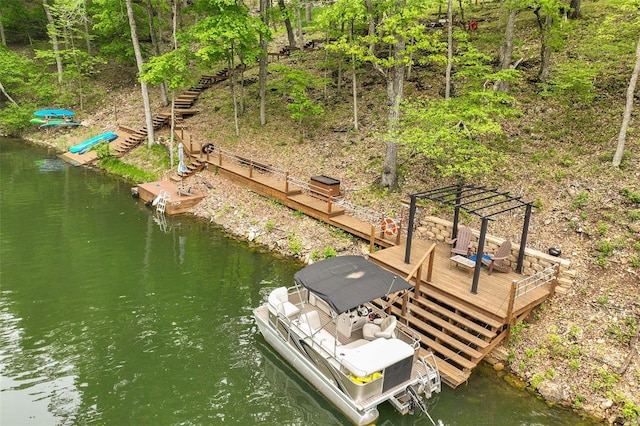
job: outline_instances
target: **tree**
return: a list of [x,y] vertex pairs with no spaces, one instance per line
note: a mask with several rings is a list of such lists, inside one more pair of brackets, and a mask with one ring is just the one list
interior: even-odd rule
[[[137,30],[133,8],[132,4],[132,0],[126,0],[127,13],[131,32],[131,38],[135,54],[138,71],[139,75],[141,75],[143,71],[143,60],[141,52],[139,40],[137,34]],[[148,146],[151,147],[154,142],[154,132],[149,95],[146,82],[141,80],[141,92],[143,100],[146,122],[148,141]]]
[[[268,34],[263,31],[260,32],[259,41],[261,50],[259,68],[259,86],[260,108],[260,122],[263,126],[267,123],[266,116],[266,90],[267,78],[268,56]],[[270,1],[264,0],[260,0],[260,15],[263,22],[265,32],[268,30],[269,18],[269,9]]]
[[622,123],[618,137],[617,144],[617,148],[613,158],[612,165],[614,167],[619,167],[622,160],[626,138],[626,134],[629,123],[630,122],[634,96],[636,86],[640,72],[640,40],[639,38],[636,50],[636,61],[627,90],[625,108]]
[[[288,97],[287,110],[289,110],[292,118],[301,124],[310,118],[316,116],[320,116],[324,114],[324,109],[320,103],[312,99],[309,95],[310,90],[318,88],[326,83],[323,79],[315,77],[306,71],[295,69],[282,65],[277,65],[272,68],[281,75],[282,79],[274,84],[275,88],[281,93]],[[301,131],[301,138],[304,139],[304,127],[300,125]]]
[[[506,2],[507,17],[505,31],[504,41],[499,52],[500,69],[504,71],[517,68],[517,64],[512,64],[513,53],[515,32],[515,23],[517,15],[520,11],[519,6],[516,2]],[[510,82],[507,80],[497,80],[494,84],[494,89],[499,90],[505,93],[508,93],[510,89]]]
[[[379,187],[391,190],[397,189],[397,147],[395,139],[400,111],[400,105],[403,99],[404,78],[407,65],[411,62],[412,53],[418,51],[429,52],[433,50],[435,35],[428,35],[424,26],[420,21],[425,14],[428,2],[417,0],[388,1],[383,0],[358,0],[358,10],[366,11],[359,23],[368,27],[368,34],[364,36],[355,36],[347,42],[352,46],[339,48],[352,55],[352,65],[357,61],[370,64],[386,81],[388,110],[386,131],[384,137],[385,153]],[[340,2],[336,2],[332,7],[338,7]],[[348,6],[356,9],[356,4]]]
[[6,46],[7,45],[5,32],[4,27],[4,19],[2,11],[2,9],[0,6],[0,43],[4,46]]
[[[236,135],[239,135],[238,112],[238,107],[235,82],[237,70],[243,71],[245,66],[255,63],[261,54],[259,39],[259,34],[263,33],[268,34],[268,30],[260,18],[250,16],[246,7],[224,0],[213,0],[209,1],[197,1],[194,6],[196,11],[206,16],[192,27],[188,35],[197,47],[195,54],[202,67],[208,68],[222,63],[226,65],[229,75],[229,85],[233,102],[234,120]],[[240,58],[240,65],[235,67],[236,58]]]
[[56,67],[57,67],[58,83],[62,85],[63,79],[63,75],[62,58],[60,54],[60,50],[57,35],[58,33],[55,27],[55,23],[46,0],[42,0],[43,8],[44,8],[48,23],[47,27],[48,31],[52,44],[55,57]]
[[283,0],[278,0],[278,5],[284,21],[287,33],[290,48],[293,49],[296,47],[296,43],[290,17],[291,14],[289,8],[288,10]]
[[571,0],[570,5],[570,10],[569,15],[568,15],[570,19],[577,19],[581,17],[581,0]]
[[546,81],[549,77],[551,62],[551,54],[553,49],[557,47],[561,40],[559,32],[560,11],[565,6],[558,0],[535,0],[533,7],[533,12],[536,16],[540,31],[541,49],[540,56],[541,62],[537,78],[542,82]]
[[516,117],[518,110],[514,107],[515,101],[511,96],[499,91],[485,89],[485,81],[494,81],[500,78],[501,71],[493,73],[490,64],[491,58],[481,53],[466,40],[467,33],[457,29],[453,34],[457,44],[456,71],[453,78],[456,82],[456,96],[446,99],[417,99],[403,103],[403,112],[398,128],[398,141],[409,150],[417,154],[421,162],[426,164],[426,169],[441,177],[452,177],[456,179],[467,179],[491,172],[504,158],[493,145],[504,134],[499,119]]
[[[326,50],[346,56],[351,64],[352,89],[353,111],[353,127],[356,132],[359,128],[358,111],[358,85],[357,70],[361,64],[361,59],[368,54],[367,46],[357,42],[356,25],[366,19],[367,12],[364,3],[343,0],[337,2],[330,8],[326,9],[324,13],[318,18],[319,24],[327,30],[327,39],[335,35],[336,41],[326,43]],[[335,27],[343,28],[348,26],[348,33],[332,31]],[[338,90],[340,90],[341,84],[341,76],[339,71],[338,80]]]

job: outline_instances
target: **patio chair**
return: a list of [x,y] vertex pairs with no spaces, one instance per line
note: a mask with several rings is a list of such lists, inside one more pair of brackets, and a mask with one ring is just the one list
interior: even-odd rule
[[461,255],[468,258],[471,254],[471,243],[472,233],[470,228],[464,226],[458,229],[457,237],[451,240],[451,256],[457,255]]
[[504,264],[504,260],[508,257],[511,251],[511,242],[507,240],[501,244],[493,255],[485,254],[482,258],[482,263],[488,267],[488,273],[491,274],[493,270],[506,273],[510,271],[510,267]]

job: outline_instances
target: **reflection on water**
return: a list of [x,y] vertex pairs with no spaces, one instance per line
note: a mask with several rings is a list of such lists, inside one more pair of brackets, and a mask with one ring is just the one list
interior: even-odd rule
[[[0,138],[0,292],[0,422],[2,426],[45,425],[207,425],[212,424],[345,425],[345,418],[264,343],[252,318],[252,309],[261,303],[272,288],[289,285],[300,264],[228,238],[209,224],[187,217],[159,218],[130,194],[130,184],[84,168],[48,164],[44,173],[36,160],[53,157],[53,152]],[[432,416],[448,425],[560,425],[578,423],[579,419],[568,411],[554,410],[527,394],[514,391],[492,375],[474,374],[468,385],[454,391],[446,388],[429,402]],[[383,404],[379,424],[391,426],[432,424],[426,416],[398,416],[388,404]]]

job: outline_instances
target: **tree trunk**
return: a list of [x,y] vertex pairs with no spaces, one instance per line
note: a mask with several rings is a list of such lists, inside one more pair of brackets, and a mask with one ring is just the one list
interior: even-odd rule
[[296,46],[295,38],[288,11],[285,5],[284,0],[278,0],[278,4],[280,9],[285,17],[285,21],[284,21],[287,32],[289,44],[289,48],[294,49]]
[[18,105],[15,101],[6,91],[2,83],[0,81],[0,91],[4,94],[7,99],[13,103],[13,104]]
[[63,79],[63,70],[62,61],[60,53],[59,44],[57,36],[54,22],[48,5],[46,1],[47,0],[43,0],[43,5],[48,24],[52,28],[48,32],[51,39],[55,57],[57,69],[58,77],[58,83],[62,85]]
[[[153,6],[151,0],[146,0],[147,11],[151,42],[153,47],[155,56],[160,56],[162,52],[161,52],[158,33],[157,34],[155,23]],[[160,85],[161,93],[161,99],[162,105],[166,106],[169,102],[166,82],[164,82]],[[175,27],[174,30],[175,33]]]
[[[129,22],[130,24],[131,37],[139,75],[142,71],[143,60],[140,48],[139,40],[137,34],[137,29],[134,16],[132,4],[132,0],[126,0],[126,4]],[[151,147],[154,142],[154,132],[151,109],[148,90],[146,82],[140,82],[145,114],[148,139],[148,146]]]
[[[374,19],[373,12],[372,0],[367,0],[366,5],[368,20],[368,36],[373,40],[375,32],[375,23]],[[375,46],[373,41],[369,45],[369,53],[373,54]]]
[[396,190],[398,186],[397,175],[397,153],[398,149],[395,141],[399,122],[400,105],[403,99],[403,93],[404,75],[405,67],[403,63],[403,58],[405,47],[405,41],[401,36],[396,34],[395,36],[397,41],[394,45],[394,66],[387,80],[387,94],[389,103],[389,107],[387,129],[387,134],[385,143],[386,149],[385,156],[381,178],[380,188],[392,191]]
[[[513,54],[513,42],[515,31],[515,25],[516,17],[518,13],[518,9],[511,9],[509,13],[506,24],[504,44],[502,46],[499,53],[501,69],[505,70],[510,68]],[[495,81],[494,89],[507,93],[509,92],[510,84],[504,81]]]
[[359,131],[358,112],[358,107],[357,84],[357,77],[356,68],[355,55],[352,55],[352,85],[353,107],[354,125],[354,129],[357,133]]
[[90,37],[89,18],[87,14],[86,0],[84,0],[83,3],[83,16],[84,14],[83,23],[85,32],[84,35],[87,52],[87,53],[91,54],[92,53]]
[[636,60],[627,91],[626,98],[626,103],[621,127],[617,143],[617,148],[612,163],[613,167],[619,167],[621,163],[623,155],[626,138],[626,133],[631,117],[631,112],[632,112],[635,89],[640,71],[640,38],[638,41],[636,52]]
[[544,19],[544,24],[539,13],[539,8],[533,12],[536,14],[540,30],[541,48],[541,63],[537,79],[542,82],[548,80],[550,69],[551,47],[549,43],[551,28],[553,24],[553,16],[548,13]]
[[[260,45],[262,50],[259,65],[259,85],[260,107],[260,122],[263,126],[267,123],[266,116],[266,87],[267,81],[268,53],[268,43],[263,33],[260,33]],[[268,7],[269,3],[268,0],[260,0],[260,14],[267,29],[269,24],[268,19]]]
[[570,5],[571,10],[569,14],[569,19],[577,19],[581,17],[581,0],[571,0]]
[[238,107],[238,105],[235,87],[235,77],[236,71],[234,68],[234,64],[233,59],[230,59],[228,63],[229,75],[229,86],[231,93],[233,105],[234,123],[236,136],[239,136]]
[[305,6],[305,15],[306,21],[307,23],[312,21],[312,6],[310,2],[307,2]]
[[302,50],[304,46],[303,35],[303,29],[302,16],[301,9],[302,8],[298,7],[296,8],[296,12],[298,31],[298,38],[297,42],[300,49],[301,50]]
[[447,63],[445,81],[445,100],[449,100],[451,93],[451,81],[452,59],[453,46],[452,29],[452,0],[448,0],[448,27],[447,31],[448,35],[448,40]]
[[0,42],[5,46],[7,45],[6,40],[6,38],[3,23],[3,19],[2,10],[0,7]]

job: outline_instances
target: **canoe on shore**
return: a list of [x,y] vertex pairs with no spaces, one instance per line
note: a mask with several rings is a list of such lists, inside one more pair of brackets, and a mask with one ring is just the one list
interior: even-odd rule
[[38,124],[42,127],[66,126],[77,126],[81,125],[81,123],[73,121],[69,119],[55,118],[57,119],[37,118],[32,118],[29,123]]
[[97,144],[103,142],[110,142],[118,138],[117,134],[111,132],[107,132],[93,137],[82,142],[82,143],[73,146],[68,150],[72,153],[79,154],[83,154],[92,147]]
[[76,115],[73,111],[60,109],[47,109],[43,110],[35,111],[34,115],[37,117],[48,117],[54,118],[72,117]]

